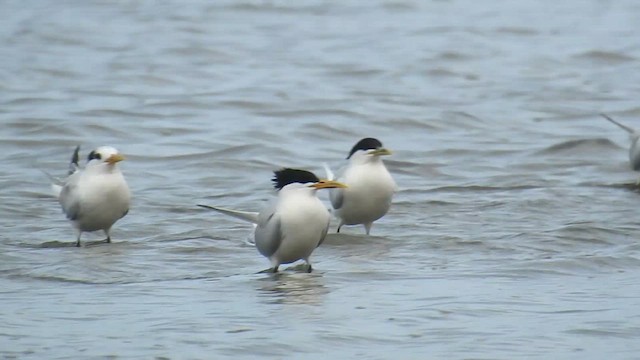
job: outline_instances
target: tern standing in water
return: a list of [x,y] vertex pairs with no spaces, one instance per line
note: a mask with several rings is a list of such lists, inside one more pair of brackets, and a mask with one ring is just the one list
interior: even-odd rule
[[79,146],[75,149],[70,163],[69,176],[63,181],[54,181],[52,188],[67,218],[72,224],[77,232],[76,246],[80,246],[81,233],[101,230],[105,232],[107,243],[111,242],[110,230],[114,223],[128,213],[130,201],[130,192],[123,175],[116,164],[125,159],[115,148],[108,146],[98,147],[89,154],[87,163],[84,169],[79,169]]
[[346,186],[336,181],[322,180],[309,171],[287,168],[274,172],[273,183],[278,192],[278,197],[271,205],[258,213],[239,211],[204,205],[197,205],[206,208],[256,224],[254,236],[256,246],[259,252],[270,260],[272,267],[263,272],[277,272],[280,265],[294,262],[298,260],[304,260],[308,266],[308,272],[313,271],[309,258],[313,251],[323,242],[328,230],[330,219],[330,213],[316,195],[317,190],[328,188],[342,188]]
[[[335,215],[340,221],[337,231],[338,233],[343,225],[352,225],[363,224],[367,235],[370,233],[373,222],[384,216],[388,211],[397,186],[384,164],[381,157],[392,153],[388,149],[384,148],[381,142],[374,138],[364,138],[354,145],[347,158],[350,161],[337,180],[345,184],[349,188],[331,190],[330,199]],[[325,168],[328,179],[334,179],[334,175],[327,165]]]

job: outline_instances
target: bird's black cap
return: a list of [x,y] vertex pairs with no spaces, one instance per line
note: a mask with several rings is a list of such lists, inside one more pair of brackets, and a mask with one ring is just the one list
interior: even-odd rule
[[102,155],[94,150],[89,153],[87,161],[92,161],[90,160],[96,159],[100,160]]
[[356,151],[361,150],[367,150],[376,149],[382,147],[382,143],[378,140],[374,138],[364,138],[354,145],[349,154],[347,158],[348,160]]
[[285,186],[292,183],[315,183],[319,181],[319,179],[316,175],[309,171],[289,168],[284,168],[274,172],[274,176],[272,180],[276,189],[280,190]]

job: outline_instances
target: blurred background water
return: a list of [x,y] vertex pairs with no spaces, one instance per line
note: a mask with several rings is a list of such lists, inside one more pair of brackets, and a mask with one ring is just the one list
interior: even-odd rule
[[[418,359],[636,359],[640,346],[640,257],[637,180],[627,163],[628,135],[597,115],[603,111],[626,124],[640,128],[640,27],[640,2],[630,0],[500,1],[439,0],[309,1],[248,0],[228,1],[4,1],[0,2],[0,222],[0,356],[7,359],[130,358],[159,359],[263,358]],[[357,226],[335,235],[335,221],[326,243],[314,253],[314,274],[286,271],[276,276],[255,273],[269,265],[246,241],[251,226],[196,207],[197,202],[257,211],[273,196],[270,172],[282,166],[302,167],[322,174],[322,162],[338,168],[357,139],[374,135],[396,153],[386,161],[400,188],[389,214],[374,225],[370,238]],[[76,238],[50,193],[45,171],[63,176],[72,150],[81,143],[84,156],[98,145],[114,145],[129,159],[121,164],[134,196],[131,212],[112,229],[113,244],[79,248],[60,246]],[[84,235],[88,243],[103,236]]]

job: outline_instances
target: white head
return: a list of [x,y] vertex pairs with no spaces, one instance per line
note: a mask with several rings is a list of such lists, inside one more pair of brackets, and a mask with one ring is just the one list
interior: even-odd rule
[[104,164],[114,168],[115,164],[125,159],[115,148],[108,146],[101,146],[90,152],[87,159],[87,166],[92,166],[100,164]]

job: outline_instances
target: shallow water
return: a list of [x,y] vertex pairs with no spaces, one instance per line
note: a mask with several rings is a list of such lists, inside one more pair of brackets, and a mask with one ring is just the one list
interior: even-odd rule
[[[635,359],[640,348],[640,250],[637,211],[640,198],[627,162],[628,135],[597,115],[603,111],[624,123],[640,128],[640,108],[637,103],[640,59],[640,3],[633,1],[498,1],[480,4],[464,0],[339,2],[229,1],[45,2],[11,0],[0,3],[0,14],[12,14],[0,23],[0,168],[2,233],[0,237],[0,356],[21,359],[108,358],[207,359],[211,358],[470,359]],[[374,225],[370,238],[357,226],[335,235],[335,222],[326,243],[313,254],[314,273],[286,271],[276,275],[255,274],[269,265],[246,240],[251,226],[195,206],[202,203],[256,211],[272,197],[271,171],[282,166],[303,167],[321,173],[323,161],[338,169],[353,144],[364,136],[376,136],[396,153],[386,161],[400,188],[390,213]],[[128,157],[122,166],[135,198],[130,213],[113,227],[113,244],[100,244],[101,234],[83,236],[86,247],[73,248],[74,233],[48,192],[48,181],[42,170],[63,176],[74,146],[81,143],[83,155],[100,144],[114,145]]]

